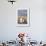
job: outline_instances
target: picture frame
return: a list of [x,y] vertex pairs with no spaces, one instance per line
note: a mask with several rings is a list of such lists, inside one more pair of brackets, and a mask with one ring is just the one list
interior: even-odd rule
[[29,24],[30,19],[29,21],[30,17],[29,18],[30,14],[30,9],[28,8],[19,8],[17,9],[16,10],[16,26],[19,27],[23,27],[27,26],[25,27],[29,26],[30,22]]

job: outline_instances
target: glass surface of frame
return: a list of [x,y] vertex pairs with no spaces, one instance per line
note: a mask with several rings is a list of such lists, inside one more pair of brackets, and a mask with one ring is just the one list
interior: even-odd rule
[[29,9],[27,8],[20,8],[16,10],[16,26],[29,26]]

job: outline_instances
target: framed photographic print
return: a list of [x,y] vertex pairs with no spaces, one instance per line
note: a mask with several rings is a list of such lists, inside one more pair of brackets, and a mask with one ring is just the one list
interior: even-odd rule
[[27,8],[19,8],[18,10],[17,8],[16,15],[16,26],[29,26],[29,9]]

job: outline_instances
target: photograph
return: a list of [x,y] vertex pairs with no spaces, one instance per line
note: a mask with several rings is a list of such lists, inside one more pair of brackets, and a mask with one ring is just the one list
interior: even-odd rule
[[27,10],[18,10],[18,24],[27,24]]

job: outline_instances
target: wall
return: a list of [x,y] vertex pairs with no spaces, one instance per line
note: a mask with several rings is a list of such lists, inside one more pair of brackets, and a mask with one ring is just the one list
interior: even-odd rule
[[[46,32],[46,5],[45,7],[46,3],[45,4],[46,1],[44,0],[17,0],[16,4],[15,2],[13,6],[11,3],[7,2],[7,0],[0,0],[0,40],[12,40],[10,39],[15,40],[17,36],[17,33],[22,32],[30,33],[31,34],[31,38],[34,40],[40,41],[41,40],[46,40],[46,36],[45,38]],[[16,9],[19,8],[30,8],[30,27],[16,27]]]

